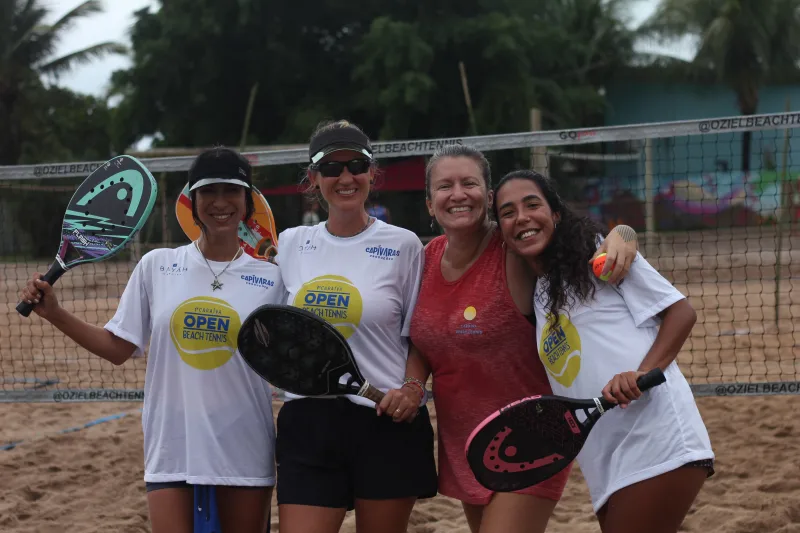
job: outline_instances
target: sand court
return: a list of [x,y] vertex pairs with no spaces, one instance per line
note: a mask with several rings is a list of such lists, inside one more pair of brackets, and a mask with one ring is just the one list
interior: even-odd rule
[[[0,530],[11,533],[88,532],[149,532],[143,477],[142,428],[139,402],[85,403],[0,403],[0,444],[23,441],[12,449],[0,452]],[[678,359],[682,370],[692,384],[772,381],[797,382],[800,369],[800,287],[800,236],[784,236],[782,254],[776,254],[776,234],[773,229],[726,230],[660,235],[657,242],[642,240],[642,253],[691,300],[699,320]],[[799,394],[743,397],[702,397],[697,400],[717,454],[717,474],[707,482],[682,530],[694,533],[800,533],[800,443]],[[16,314],[17,291],[34,269],[45,272],[47,264],[1,263],[0,289],[5,305],[0,312],[0,390],[23,390],[54,379],[58,381],[47,388],[98,388],[143,389],[146,359],[135,359],[118,368],[87,353],[36,316],[25,319]],[[61,304],[92,323],[103,324],[113,313],[133,265],[125,262],[109,262],[77,268],[60,279],[57,288]],[[554,533],[599,533],[579,468],[575,468],[548,530]],[[468,533],[460,503],[441,495],[417,503],[412,515],[410,533]],[[60,432],[101,418],[124,415],[68,434]],[[355,519],[350,512],[341,531],[355,533]],[[273,507],[273,531],[277,531],[278,511]],[[775,305],[776,285],[779,289],[778,320]],[[273,405],[276,417],[282,403],[278,399]],[[429,404],[435,426],[435,406]],[[776,264],[782,278],[776,282]]]

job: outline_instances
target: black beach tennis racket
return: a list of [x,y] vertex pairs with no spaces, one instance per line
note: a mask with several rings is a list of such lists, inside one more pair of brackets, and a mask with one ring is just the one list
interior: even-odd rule
[[358,395],[380,403],[385,394],[370,384],[361,373],[356,363],[351,349],[347,341],[335,327],[316,315],[303,309],[287,305],[267,304],[256,309],[244,321],[238,335],[238,349],[247,364],[261,377],[275,387],[294,394],[311,397],[328,396]]
[[[466,451],[468,463],[478,482],[490,490],[498,492],[512,492],[538,484],[552,477],[568,466],[580,452],[591,431],[603,414],[616,406],[601,397],[580,400],[559,396],[533,396],[512,403],[490,415],[475,429],[467,440]],[[666,381],[661,369],[657,368],[638,378],[637,387],[643,392]],[[586,418],[583,422],[578,419],[578,411],[583,411]]]
[[[103,261],[120,252],[143,226],[151,212],[157,196],[157,183],[147,168],[132,156],[122,155],[114,158],[99,167],[84,180],[73,195],[67,207],[62,224],[61,239],[55,261],[41,279],[52,285],[68,270],[80,264]],[[15,309],[23,316],[28,317],[36,304],[20,302]]]

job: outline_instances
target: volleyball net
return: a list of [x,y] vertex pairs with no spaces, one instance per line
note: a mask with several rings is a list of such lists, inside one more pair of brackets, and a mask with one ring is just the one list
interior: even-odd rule
[[[446,144],[468,144],[485,152],[492,162],[494,180],[519,167],[531,167],[557,179],[561,195],[577,210],[610,228],[623,223],[637,229],[642,255],[690,299],[699,319],[677,360],[697,396],[800,394],[800,327],[800,241],[800,175],[794,131],[800,124],[800,112],[752,116],[455,138],[407,140],[374,143],[381,167],[421,160]],[[35,270],[44,274],[53,258],[65,207],[78,184],[103,161],[0,167],[0,288],[6,305],[0,310],[0,402],[141,401],[143,397],[146,356],[115,366],[85,351],[35,314],[23,319],[15,310],[19,291]],[[189,243],[175,219],[175,204],[194,156],[139,158],[158,177],[160,200],[134,244],[107,262],[80,266],[64,275],[55,287],[62,306],[88,321],[102,326],[113,314],[132,270],[143,253],[157,247]],[[291,203],[269,195],[275,175],[298,176],[307,157],[306,147],[245,153],[255,168],[254,183],[265,191],[280,227],[299,223],[300,216],[281,216]],[[432,236],[422,190],[394,194],[389,182],[382,202],[397,206],[392,222],[415,231],[424,242]],[[410,165],[402,178],[421,183],[420,166]],[[401,179],[388,172],[386,180]]]

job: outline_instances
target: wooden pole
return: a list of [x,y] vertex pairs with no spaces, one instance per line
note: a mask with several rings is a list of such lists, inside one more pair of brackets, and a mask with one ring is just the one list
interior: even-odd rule
[[240,143],[240,151],[244,151],[246,144],[247,136],[249,132],[250,121],[254,104],[255,97],[260,83],[256,82],[251,89],[245,116],[242,132]]
[[161,219],[162,226],[161,237],[161,246],[167,246],[169,238],[168,235],[169,234],[167,224],[168,224],[167,207],[166,184],[166,173],[162,172],[159,177],[160,199],[162,208]]
[[645,211],[646,237],[646,245],[655,244],[656,233],[656,226],[654,206],[654,198],[655,194],[653,164],[652,145],[653,141],[648,137],[645,141]]
[[[543,146],[532,146],[530,153],[531,160],[530,165],[533,170],[545,176],[549,176],[549,163],[547,153],[547,148]],[[537,108],[530,108],[530,131],[534,132],[542,130],[541,110]]]
[[[787,203],[787,194],[786,185],[788,176],[787,167],[787,163],[789,148],[789,129],[784,129],[784,147],[782,157],[782,170],[779,174],[778,188],[780,196],[780,203],[776,215],[777,242],[776,249],[775,282],[775,317],[776,327],[780,328],[779,323],[780,288],[781,276],[781,266],[783,239],[783,221],[788,210]],[[790,112],[791,105],[789,96],[786,100],[786,113]]]
[[459,68],[465,102],[467,109],[472,132],[473,135],[477,136],[478,132],[473,110],[469,89],[468,81],[465,67],[462,61],[459,61]]

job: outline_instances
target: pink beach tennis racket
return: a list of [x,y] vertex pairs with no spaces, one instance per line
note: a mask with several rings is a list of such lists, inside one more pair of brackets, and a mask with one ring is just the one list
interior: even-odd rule
[[[600,397],[589,399],[576,399],[559,396],[533,396],[512,403],[490,415],[475,429],[467,440],[466,453],[469,465],[479,483],[490,490],[498,492],[512,492],[538,484],[550,478],[568,466],[580,452],[590,432],[604,413],[617,406]],[[643,392],[665,382],[666,378],[660,369],[656,368],[637,379],[637,386]],[[578,417],[579,410],[584,412],[585,420],[581,422]]]

